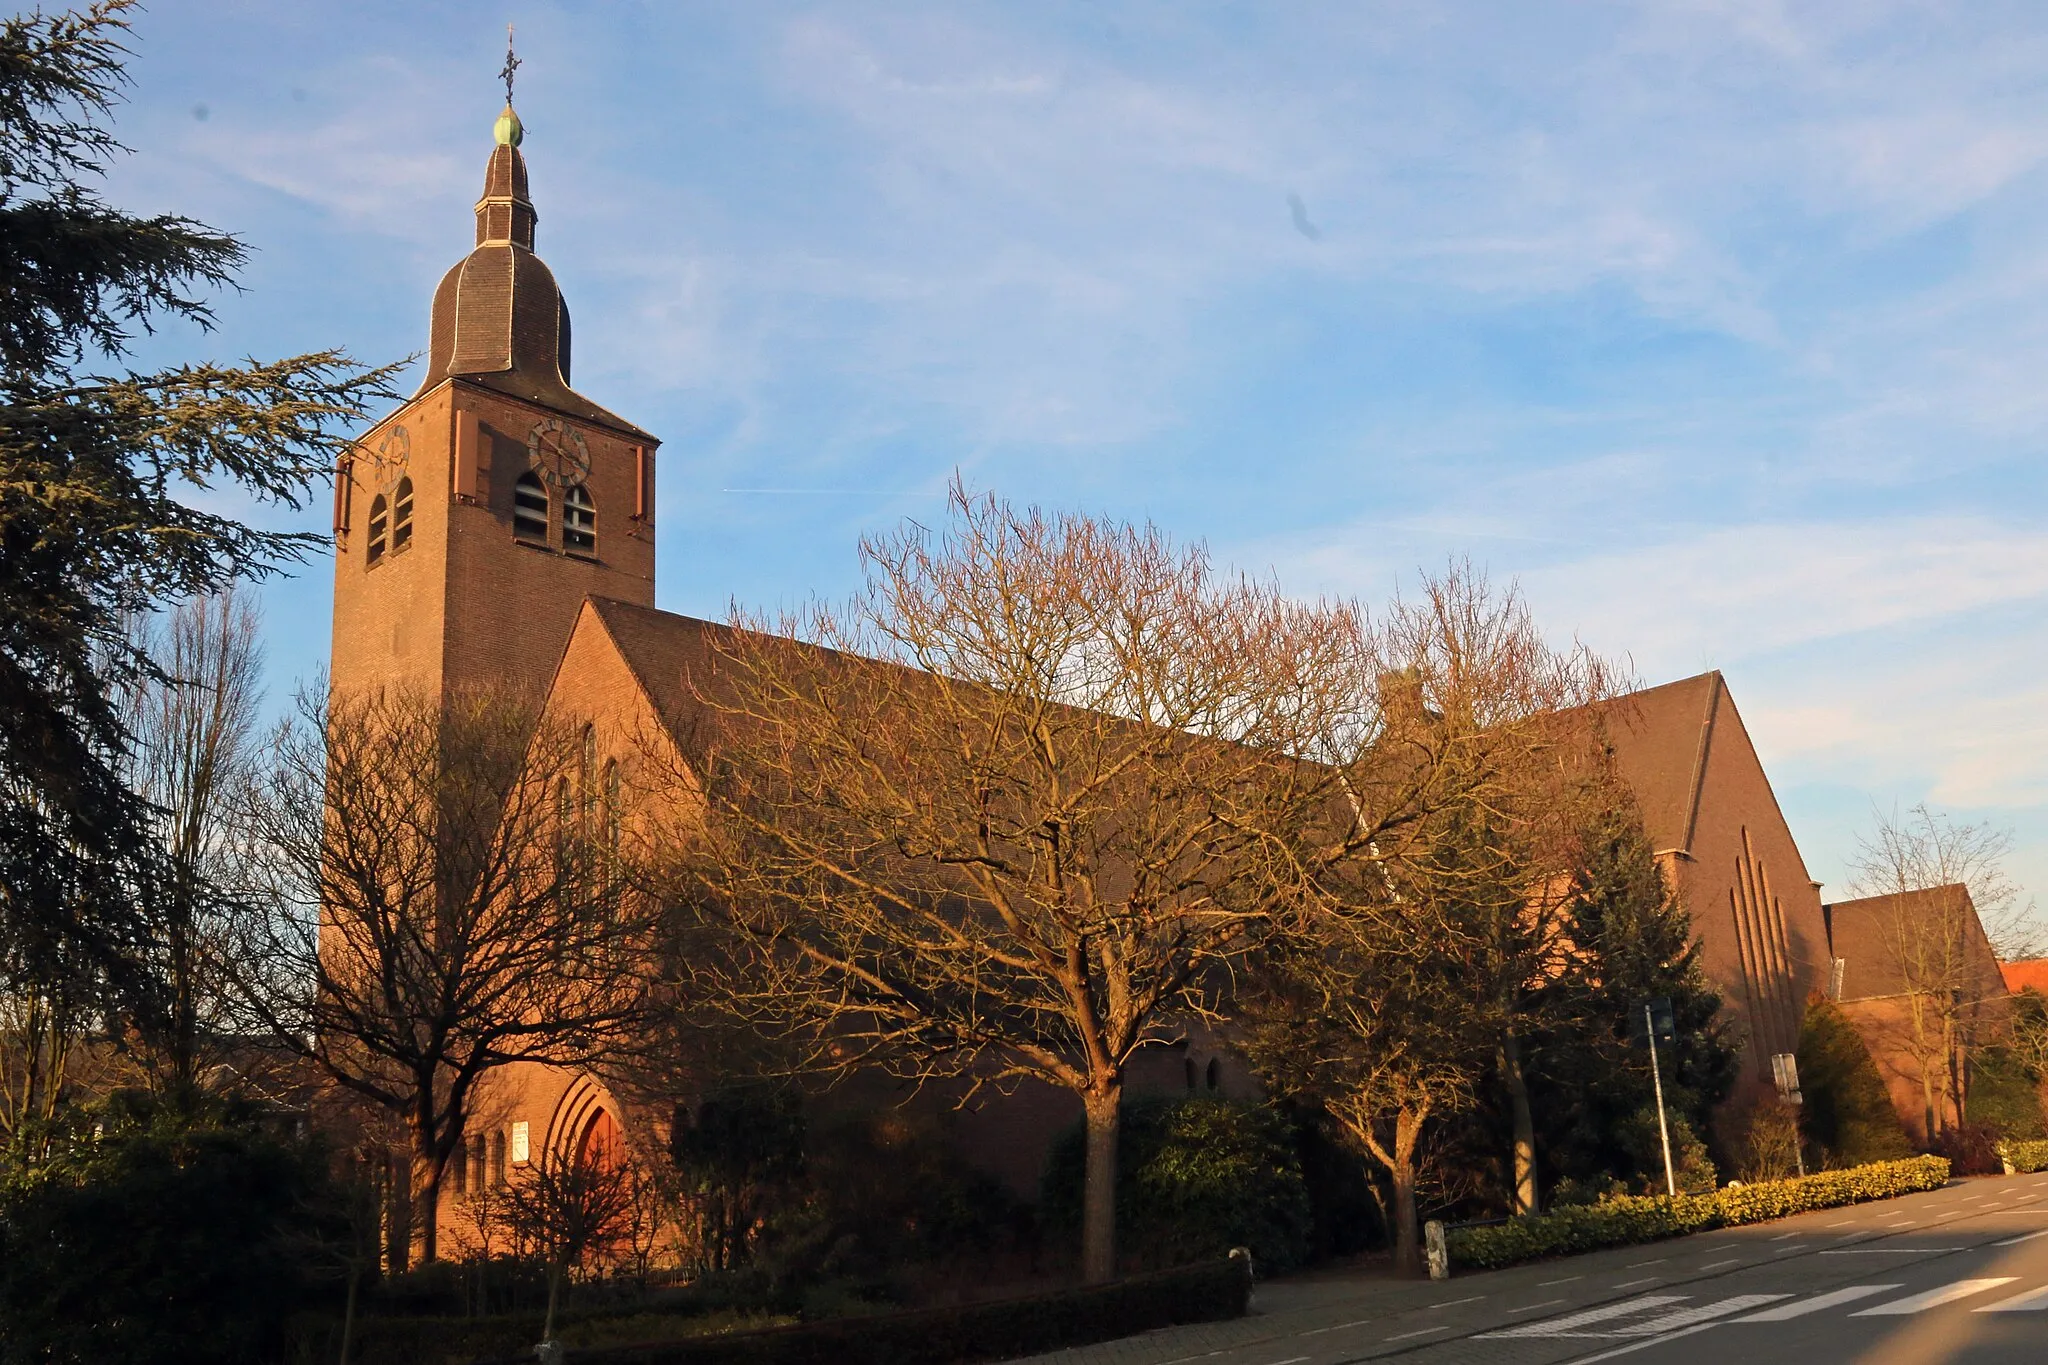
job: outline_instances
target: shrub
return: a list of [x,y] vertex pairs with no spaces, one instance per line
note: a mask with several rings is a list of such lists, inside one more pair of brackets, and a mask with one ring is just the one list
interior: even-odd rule
[[1999,1144],[1998,1152],[2004,1164],[2009,1164],[2016,1173],[2032,1173],[2048,1170],[2048,1140],[2006,1141]]
[[1987,1048],[1973,1058],[1966,1107],[1967,1122],[1989,1126],[2005,1139],[2027,1140],[2048,1138],[2048,1130],[2044,1130],[2042,1107],[2035,1080],[2023,1063],[2005,1048]]
[[[1119,1145],[1117,1204],[1118,1239],[1127,1259],[1141,1265],[1169,1265],[1222,1256],[1235,1246],[1248,1246],[1261,1273],[1292,1268],[1306,1259],[1311,1221],[1307,1192],[1290,1125],[1270,1107],[1219,1099],[1137,1100],[1124,1108]],[[1042,1211],[1049,1230],[1070,1237],[1079,1227],[1085,1146],[1079,1125],[1061,1136],[1049,1156]]]
[[1872,1058],[1853,1025],[1834,1003],[1818,996],[1808,1005],[1796,1054],[1804,1101],[1800,1117],[1805,1136],[1822,1150],[1829,1166],[1851,1167],[1909,1158],[1914,1150]]
[[1946,1128],[1935,1137],[1932,1147],[1934,1154],[1947,1158],[1956,1173],[1962,1175],[1988,1175],[2001,1173],[2002,1167],[1997,1150],[1999,1135],[1995,1129],[1980,1124],[1966,1123]]
[[83,1114],[47,1164],[17,1176],[0,1197],[0,1359],[90,1365],[222,1365],[273,1361],[282,1349],[291,1315],[307,1296],[320,1226],[312,1215],[328,1189],[317,1154],[272,1132],[252,1107],[197,1098],[181,1105],[124,1093]]
[[[1028,1355],[1117,1338],[1165,1326],[1242,1317],[1249,1304],[1250,1269],[1242,1260],[1217,1259],[1202,1264],[1133,1278],[1115,1284],[1014,1300],[845,1319],[652,1345],[570,1352],[571,1365],[942,1365]],[[502,1365],[531,1360],[529,1355],[507,1357]]]
[[1803,1212],[1938,1188],[1948,1179],[1950,1167],[1945,1157],[1928,1156],[1727,1189],[1706,1195],[1682,1195],[1677,1198],[1624,1197],[1591,1206],[1557,1208],[1548,1214],[1512,1219],[1503,1224],[1450,1230],[1447,1243],[1453,1265],[1488,1270],[1528,1260],[1638,1243],[1779,1218]]

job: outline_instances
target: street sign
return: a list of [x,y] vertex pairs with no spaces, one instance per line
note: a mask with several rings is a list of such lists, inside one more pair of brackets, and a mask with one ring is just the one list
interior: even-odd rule
[[1671,998],[1658,997],[1649,1000],[1633,1012],[1630,1031],[1633,1041],[1642,1042],[1651,1031],[1658,1042],[1673,1042],[1676,1038],[1675,1018]]

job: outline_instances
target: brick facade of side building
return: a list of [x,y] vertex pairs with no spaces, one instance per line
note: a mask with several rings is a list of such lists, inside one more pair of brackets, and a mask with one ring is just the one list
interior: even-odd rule
[[[570,388],[570,316],[552,275],[533,250],[536,221],[516,121],[507,111],[488,165],[473,251],[447,273],[434,295],[427,376],[414,397],[366,433],[336,486],[333,684],[339,692],[406,684],[440,694],[476,684],[509,686],[592,728],[627,788],[651,780],[647,764],[686,772],[675,737],[693,702],[686,680],[721,627],[654,608],[654,481],[657,439]],[[1805,999],[1829,988],[1835,959],[1844,955],[1723,677],[1711,672],[1604,704],[1597,712],[1621,773],[1635,791],[1661,864],[1692,912],[1706,967],[1746,1041],[1744,1095],[1769,1086],[1772,1056],[1795,1051]],[[496,1075],[480,1101],[478,1127],[449,1181],[442,1235],[458,1234],[452,1195],[550,1153],[570,1159],[600,1140],[659,1145],[667,1114],[634,1110],[592,1078],[527,1064]],[[1033,1191],[1050,1141],[1080,1114],[1075,1097],[1038,1086],[964,1107],[951,1121],[963,1151],[1020,1191]],[[1142,1058],[1130,1082],[1133,1092],[1256,1094],[1252,1076],[1223,1042],[1201,1033]]]

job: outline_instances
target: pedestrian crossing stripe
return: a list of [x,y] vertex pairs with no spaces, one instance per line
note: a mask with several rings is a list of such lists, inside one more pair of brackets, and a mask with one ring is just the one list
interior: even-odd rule
[[1958,1281],[1852,1314],[1858,1317],[1914,1314],[1992,1289],[2013,1281],[2016,1277],[2006,1276]]
[[1852,1286],[1744,1316],[1734,1320],[1738,1322],[1775,1322],[1788,1320],[1902,1287],[1897,1283]]
[[[1780,1323],[1902,1289],[1899,1283],[1874,1283],[1848,1286],[1800,1299],[1784,1293],[1738,1295],[1699,1304],[1682,1294],[1645,1294],[1546,1320],[1479,1334],[1477,1339],[1534,1339],[1543,1338],[1624,1339],[1698,1330],[1724,1320],[1736,1323]],[[1913,1315],[1957,1302],[2014,1282],[2014,1276],[1957,1280],[1849,1314],[1856,1317]],[[1974,1308],[1975,1312],[2048,1312],[2048,1287],[2042,1287]]]

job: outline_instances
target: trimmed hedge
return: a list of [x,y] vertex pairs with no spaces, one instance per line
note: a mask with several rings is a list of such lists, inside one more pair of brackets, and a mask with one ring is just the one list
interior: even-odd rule
[[1803,1212],[1940,1188],[1949,1177],[1949,1162],[1942,1157],[1924,1156],[1908,1160],[1881,1163],[1679,1197],[1623,1197],[1592,1206],[1568,1207],[1495,1225],[1450,1230],[1446,1239],[1452,1265],[1463,1268],[1491,1269],[1525,1261],[1681,1236],[1723,1227],[1767,1221]]
[[[1236,1318],[1248,1311],[1251,1265],[1244,1259],[1225,1259],[1127,1279],[1110,1285],[1004,1301],[824,1321],[766,1330],[689,1339],[667,1343],[567,1352],[572,1365],[941,1365],[1027,1355],[1118,1338],[1159,1327]],[[531,1353],[502,1360],[501,1365],[528,1365]]]
[[1998,1149],[1999,1156],[2017,1173],[2032,1173],[2048,1170],[2048,1140],[2010,1141],[2000,1143]]

